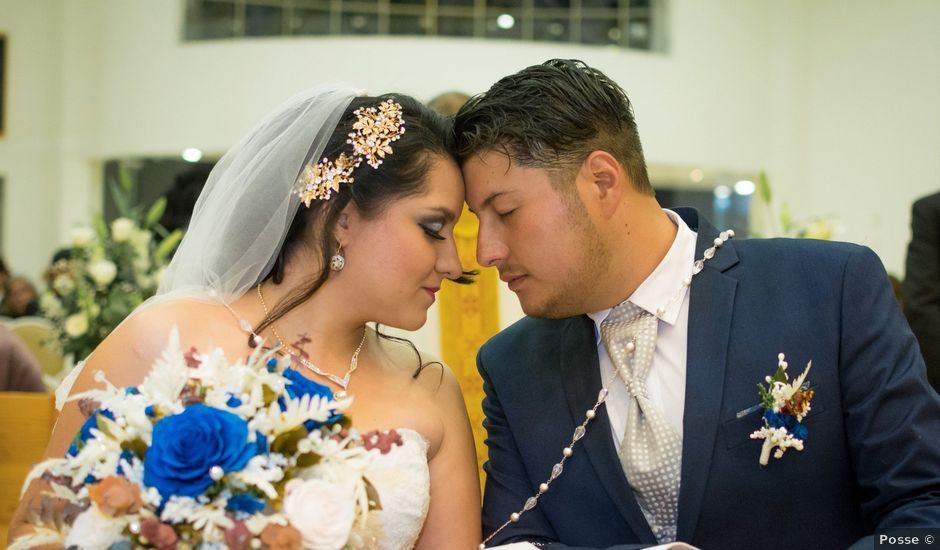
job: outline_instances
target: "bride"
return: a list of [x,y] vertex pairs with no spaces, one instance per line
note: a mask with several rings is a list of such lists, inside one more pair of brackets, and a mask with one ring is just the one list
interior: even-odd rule
[[[182,349],[221,347],[229,358],[246,357],[256,345],[275,347],[291,358],[294,371],[355,398],[347,412],[361,431],[395,429],[404,443],[379,459],[370,477],[382,501],[382,549],[475,549],[480,539],[479,481],[470,427],[456,379],[446,366],[419,353],[410,342],[385,335],[367,321],[413,331],[423,325],[443,279],[466,283],[454,244],[453,229],[465,196],[460,172],[451,154],[451,130],[442,118],[408,96],[357,97],[353,90],[329,85],[299,94],[268,116],[219,161],[197,203],[189,231],[163,277],[158,295],[139,308],[96,349],[75,378],[72,394],[98,386],[93,374],[100,369],[117,386],[139,385],[165,346],[171,329],[178,326]],[[45,456],[62,456],[85,419],[75,401],[64,404]],[[28,530],[27,511],[38,505],[41,480],[31,484],[12,523],[11,539]]]

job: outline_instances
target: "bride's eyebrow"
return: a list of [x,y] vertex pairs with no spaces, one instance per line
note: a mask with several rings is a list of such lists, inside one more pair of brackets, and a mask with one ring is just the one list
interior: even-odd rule
[[448,223],[457,219],[457,215],[453,211],[448,208],[444,207],[432,207],[428,210],[439,213],[444,219],[444,221]]

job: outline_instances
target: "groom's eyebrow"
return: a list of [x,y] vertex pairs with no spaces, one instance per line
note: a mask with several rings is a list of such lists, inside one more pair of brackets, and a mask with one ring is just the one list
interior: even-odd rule
[[[506,193],[503,191],[494,191],[487,196],[482,203],[479,210],[483,210],[490,206],[493,201],[497,198]],[[468,206],[468,210],[472,213],[476,215],[478,213],[473,209]]]

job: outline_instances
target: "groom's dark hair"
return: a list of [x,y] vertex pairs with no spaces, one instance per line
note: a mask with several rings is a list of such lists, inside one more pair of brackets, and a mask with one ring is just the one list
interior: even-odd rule
[[623,89],[600,71],[578,60],[552,59],[540,65],[534,65],[501,79],[487,91],[472,97],[454,117],[458,156],[461,163],[474,155],[494,150],[503,152],[513,161],[523,166],[546,169],[553,175],[552,181],[563,190],[570,187],[571,176],[591,151],[602,150],[614,156],[624,167],[638,191],[652,196],[653,190],[649,181],[643,152],[630,101]]

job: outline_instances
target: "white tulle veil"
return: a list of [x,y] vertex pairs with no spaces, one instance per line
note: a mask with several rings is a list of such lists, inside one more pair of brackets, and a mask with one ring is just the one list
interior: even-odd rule
[[[161,278],[157,294],[136,308],[131,316],[155,304],[178,299],[193,299],[229,304],[257,284],[272,268],[294,217],[301,203],[299,197],[293,193],[298,176],[309,159],[319,159],[343,114],[357,93],[352,87],[332,83],[296,94],[265,117],[243,138],[224,155],[212,170],[195,206],[189,226],[179,247]],[[61,408],[83,366],[80,362],[67,376],[56,391],[57,408]]]
[[338,85],[327,85],[300,93],[269,114],[246,136],[227,152],[212,170],[197,203],[184,239],[162,277],[157,295],[142,306],[177,298],[211,299],[229,303],[255,285],[272,267],[294,217],[301,203],[298,196],[293,193],[298,176],[309,158],[319,159],[339,120],[356,94],[352,88]]

